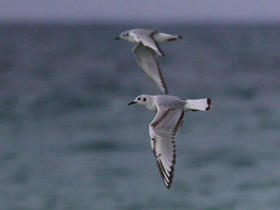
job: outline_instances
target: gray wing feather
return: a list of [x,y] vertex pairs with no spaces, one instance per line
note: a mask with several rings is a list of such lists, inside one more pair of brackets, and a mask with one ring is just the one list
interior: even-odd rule
[[144,47],[141,43],[137,43],[132,50],[136,59],[138,63],[138,64],[148,76],[158,87],[162,92],[167,93],[168,93],[168,91],[163,78],[157,61],[156,58],[155,52],[149,49]]
[[143,30],[134,30],[133,33],[137,38],[139,41],[139,43],[142,43],[145,47],[150,49],[154,51],[160,56],[165,56],[161,49],[160,48],[158,44],[153,38],[154,33],[158,33],[157,31],[149,30],[145,30],[141,29]]
[[163,180],[168,189],[171,187],[173,177],[174,173],[174,166],[176,163],[176,148],[175,139],[183,119],[184,115],[184,109],[173,109],[169,108],[158,107],[158,112],[155,118],[150,125],[150,133],[152,149],[154,154],[156,158],[156,162],[160,173]]

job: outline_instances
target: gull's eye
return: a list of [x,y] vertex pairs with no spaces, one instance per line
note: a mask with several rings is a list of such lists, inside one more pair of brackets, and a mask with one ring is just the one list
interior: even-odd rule
[[142,99],[140,97],[136,99],[139,101]]
[[145,103],[147,99],[145,98],[143,100]]

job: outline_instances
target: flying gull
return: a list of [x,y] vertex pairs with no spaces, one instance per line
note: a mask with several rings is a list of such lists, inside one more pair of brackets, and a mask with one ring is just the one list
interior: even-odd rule
[[115,38],[115,40],[122,39],[127,40],[132,43],[137,43],[132,50],[135,57],[140,68],[142,68],[149,78],[157,85],[160,90],[166,94],[169,93],[166,86],[158,63],[156,58],[156,54],[160,56],[165,56],[161,49],[160,50],[159,43],[160,43],[178,40],[183,38],[178,35],[172,35],[153,30],[147,29],[134,29],[122,32],[119,37]]
[[151,141],[151,145],[156,161],[159,171],[164,183],[169,190],[171,186],[174,173],[174,168],[176,161],[176,148],[175,139],[180,127],[182,127],[183,123],[184,113],[188,111],[209,111],[211,107],[211,99],[209,98],[193,100],[189,99],[186,99],[174,96],[164,95],[158,95],[154,96],[150,95],[141,95],[127,105],[138,104],[146,106],[150,111],[157,112],[155,117],[149,126],[149,133]]

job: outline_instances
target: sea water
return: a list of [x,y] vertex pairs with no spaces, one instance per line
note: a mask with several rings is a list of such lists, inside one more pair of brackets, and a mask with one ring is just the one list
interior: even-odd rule
[[[0,209],[10,210],[67,209],[83,210],[94,209],[139,210],[143,209],[236,210],[259,210],[280,209],[280,65],[280,25],[183,25],[86,25],[0,25]],[[160,45],[166,56],[157,58],[170,94],[192,99],[196,99],[208,97],[212,99],[212,109],[208,112],[189,112],[185,114],[184,124],[176,138],[177,160],[172,188],[168,190],[164,185],[159,174],[150,144],[148,127],[155,114],[141,106],[126,106],[140,94],[162,94],[138,66],[131,50],[133,45],[123,40],[113,41],[121,32],[130,28],[154,28],[166,33],[181,35],[184,39]]]

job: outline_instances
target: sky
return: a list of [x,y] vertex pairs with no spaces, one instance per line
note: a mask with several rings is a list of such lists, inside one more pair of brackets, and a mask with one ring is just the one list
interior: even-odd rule
[[117,21],[122,22],[145,21],[160,21],[164,22],[168,21],[201,22],[209,22],[207,21],[218,22],[280,22],[280,0],[176,0],[102,0],[0,0],[0,22],[17,21],[25,21],[40,22],[44,21],[55,22],[91,22],[108,21],[112,22]]

